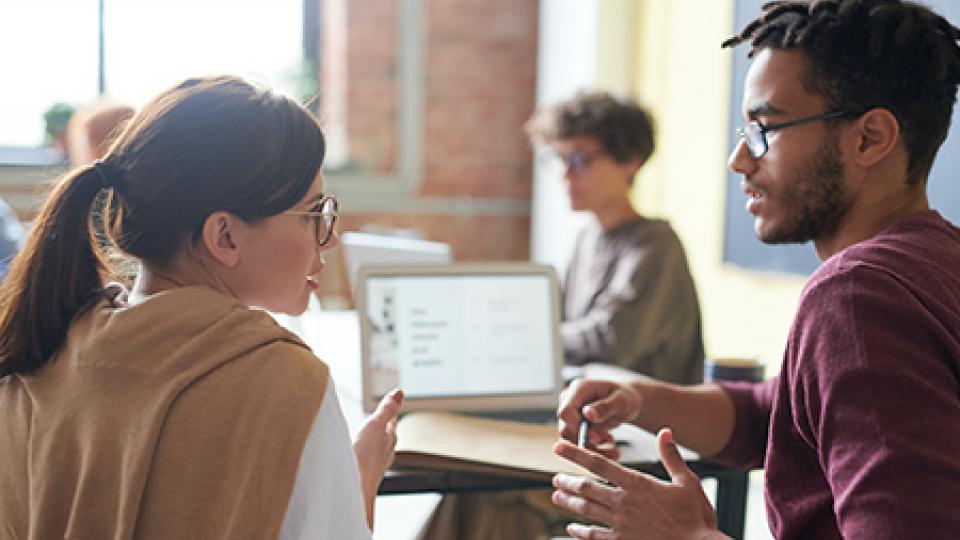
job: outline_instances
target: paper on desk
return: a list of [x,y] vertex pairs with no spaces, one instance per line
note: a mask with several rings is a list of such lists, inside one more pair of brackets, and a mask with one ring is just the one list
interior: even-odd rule
[[[625,424],[611,430],[615,440],[626,444],[618,444],[620,451],[620,461],[625,464],[654,463],[660,461],[656,439],[656,435],[630,424]],[[701,459],[697,453],[684,447],[678,445],[678,449],[684,461],[695,461]]]

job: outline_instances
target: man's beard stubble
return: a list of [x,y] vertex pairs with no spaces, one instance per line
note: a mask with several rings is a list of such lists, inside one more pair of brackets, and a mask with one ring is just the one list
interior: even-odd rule
[[820,146],[816,160],[801,168],[786,182],[781,196],[783,204],[790,209],[790,213],[782,226],[760,236],[760,240],[767,244],[800,243],[827,237],[836,233],[852,204],[843,183],[843,166],[838,147],[838,137],[832,133]]

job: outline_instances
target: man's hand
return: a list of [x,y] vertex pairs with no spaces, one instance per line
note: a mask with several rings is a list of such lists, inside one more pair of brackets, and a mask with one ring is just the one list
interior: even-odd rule
[[585,418],[590,424],[588,435],[588,447],[596,450],[606,456],[616,460],[619,456],[619,452],[612,444],[613,438],[609,431],[622,423],[631,421],[636,417],[642,405],[642,396],[629,385],[610,381],[580,379],[575,381],[562,393],[558,413],[560,437],[576,444],[581,419]]
[[575,523],[568,526],[567,531],[573,538],[593,540],[620,540],[676,538],[689,539],[727,538],[716,530],[716,519],[714,511],[702,490],[700,480],[686,465],[679,454],[669,429],[662,429],[658,435],[659,453],[671,480],[665,482],[648,475],[630,470],[598,453],[579,448],[566,441],[559,441],[554,449],[557,454],[582,466],[609,481],[613,485],[606,485],[590,479],[562,474],[556,475],[553,480],[555,491],[551,499],[557,505],[580,514],[592,521],[602,523],[607,526],[589,525]]

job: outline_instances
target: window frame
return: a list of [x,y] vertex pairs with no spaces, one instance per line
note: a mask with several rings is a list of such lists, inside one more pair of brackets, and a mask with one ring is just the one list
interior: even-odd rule
[[[396,0],[400,5],[397,19],[398,91],[398,113],[394,127],[397,139],[396,168],[389,175],[363,171],[330,169],[324,171],[332,190],[349,198],[386,198],[414,192],[421,182],[422,172],[421,162],[424,97],[425,40],[424,33],[424,0]],[[15,168],[20,171],[31,168],[37,172],[29,176],[49,176],[50,171],[56,170],[59,174],[67,163],[53,147],[22,147],[0,146],[0,169]],[[318,66],[321,60],[319,36],[322,0],[303,0],[303,57]],[[98,96],[105,94],[105,57],[104,0],[98,0]]]

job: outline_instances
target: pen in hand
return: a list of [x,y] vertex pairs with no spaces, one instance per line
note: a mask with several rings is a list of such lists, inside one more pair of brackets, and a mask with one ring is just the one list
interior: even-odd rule
[[581,448],[586,448],[588,440],[588,431],[590,424],[588,420],[582,417],[579,427],[578,436],[577,446]]

